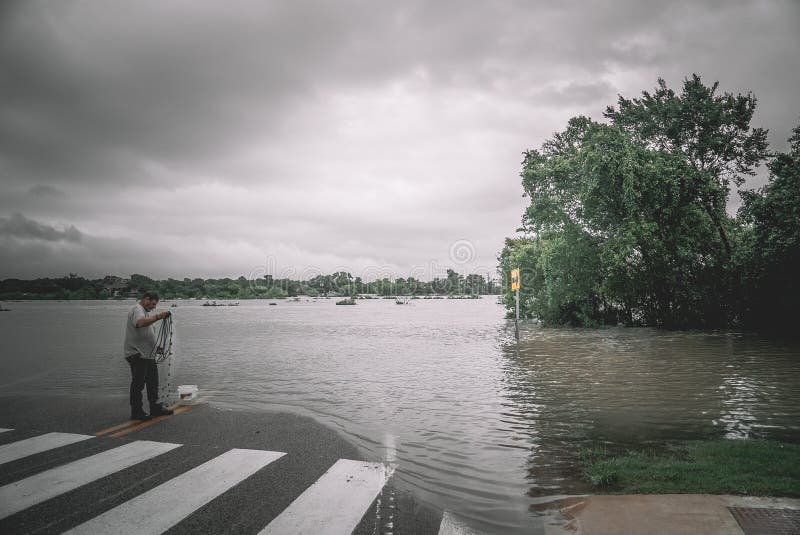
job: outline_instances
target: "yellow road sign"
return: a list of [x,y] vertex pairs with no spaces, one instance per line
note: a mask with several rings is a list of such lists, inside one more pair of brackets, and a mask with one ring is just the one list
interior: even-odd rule
[[512,291],[518,290],[520,287],[520,276],[519,269],[515,269],[511,270],[511,287]]

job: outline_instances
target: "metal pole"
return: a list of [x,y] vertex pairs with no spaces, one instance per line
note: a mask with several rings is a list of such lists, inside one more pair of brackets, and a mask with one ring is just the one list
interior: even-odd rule
[[517,341],[519,341],[519,301],[520,291],[518,287],[515,293],[516,308],[515,321],[515,336]]

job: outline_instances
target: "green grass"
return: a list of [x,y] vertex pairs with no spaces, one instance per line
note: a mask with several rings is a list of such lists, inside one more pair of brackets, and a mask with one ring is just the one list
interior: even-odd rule
[[669,448],[666,452],[651,452],[630,451],[623,455],[613,455],[601,448],[583,451],[582,458],[584,476],[597,490],[624,493],[696,493],[800,497],[800,445],[758,440],[715,440],[682,443]]

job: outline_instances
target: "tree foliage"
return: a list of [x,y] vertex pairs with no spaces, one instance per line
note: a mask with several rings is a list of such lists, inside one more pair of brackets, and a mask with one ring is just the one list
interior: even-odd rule
[[[523,216],[524,239],[508,240],[500,257],[502,272],[521,267],[523,283],[522,313],[550,323],[584,325],[611,323],[641,324],[675,328],[717,328],[742,320],[740,279],[742,231],[740,221],[727,215],[726,204],[732,186],[740,186],[767,155],[766,130],[749,128],[756,102],[754,95],[718,94],[718,83],[706,86],[696,74],[685,80],[680,95],[672,91],[661,78],[655,91],[636,99],[619,98],[618,106],[605,109],[606,124],[577,116],[538,149],[526,151],[522,165],[522,185],[531,202]],[[775,216],[781,221],[763,221],[761,229],[771,228],[786,218],[796,217],[797,202]],[[773,173],[793,170],[790,154],[769,164]],[[758,214],[758,199],[770,197],[767,190],[753,196],[746,214]],[[792,193],[774,185],[776,198],[788,198]],[[749,243],[759,243],[767,237],[751,235]],[[512,295],[506,293],[506,304],[512,307]]]
[[752,93],[734,95],[729,93],[717,94],[718,81],[709,86],[704,85],[699,76],[695,74],[685,81],[680,96],[667,87],[665,81],[659,78],[655,93],[643,92],[642,98],[629,100],[619,96],[618,109],[608,106],[605,115],[630,135],[633,140],[652,150],[680,155],[695,172],[690,188],[691,199],[702,207],[715,227],[728,255],[731,251],[726,224],[727,217],[726,206],[730,191],[730,185],[741,186],[747,175],[754,175],[754,168],[766,157],[767,143],[767,130],[749,127],[758,101]]
[[769,183],[759,190],[742,192],[743,203],[738,215],[743,226],[740,233],[741,238],[740,269],[743,292],[742,309],[745,323],[764,329],[786,330],[794,321],[796,305],[800,300],[800,285],[797,279],[800,268],[800,125],[789,139],[790,147],[788,153],[778,153],[768,165],[770,172]]
[[447,278],[436,278],[430,282],[418,280],[413,277],[392,279],[386,278],[368,282],[347,272],[341,271],[328,275],[318,275],[308,280],[276,279],[269,275],[253,279],[244,277],[215,279],[177,279],[155,280],[145,275],[135,274],[128,279],[112,276],[91,280],[73,274],[60,278],[43,278],[32,280],[8,279],[0,280],[0,300],[33,299],[102,299],[136,297],[144,290],[157,290],[162,299],[187,298],[212,299],[278,299],[300,295],[317,296],[352,296],[360,294],[376,294],[380,296],[476,295],[499,294],[502,288],[481,274],[469,274],[465,277],[451,269],[447,269]]

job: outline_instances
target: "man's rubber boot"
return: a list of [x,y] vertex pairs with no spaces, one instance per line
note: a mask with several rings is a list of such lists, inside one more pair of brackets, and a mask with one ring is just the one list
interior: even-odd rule
[[164,407],[162,404],[150,404],[150,417],[172,415],[173,411]]

